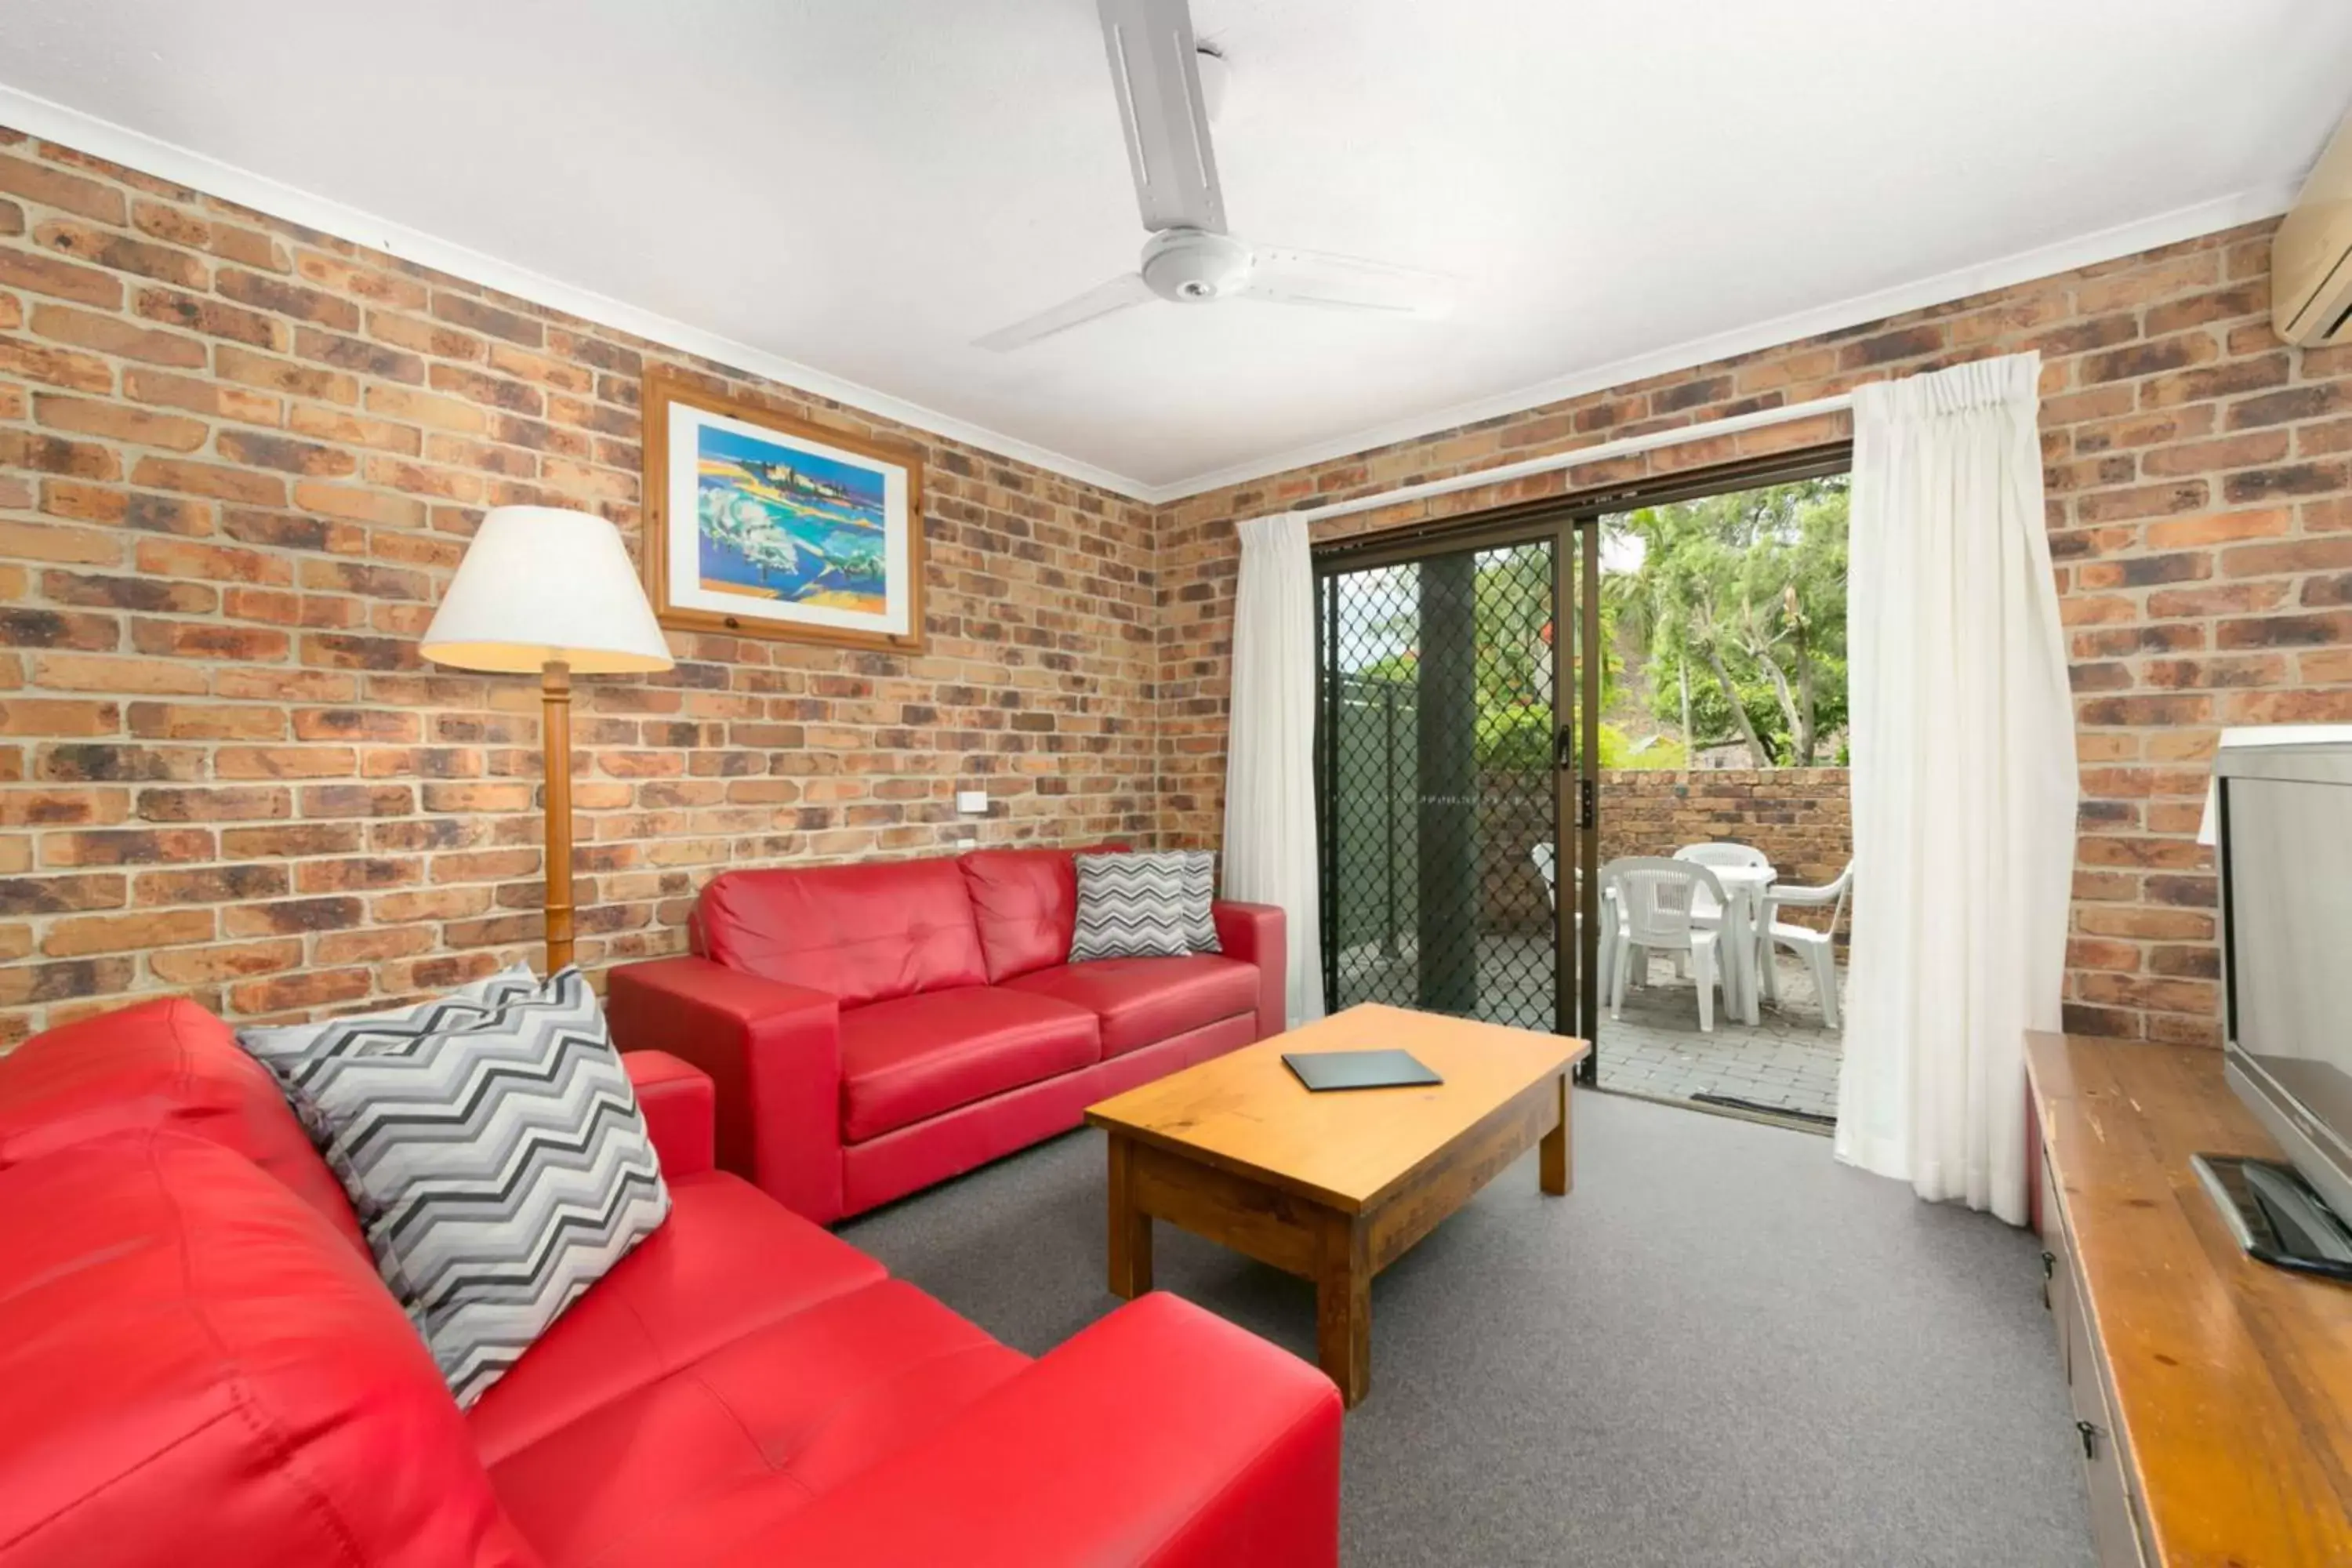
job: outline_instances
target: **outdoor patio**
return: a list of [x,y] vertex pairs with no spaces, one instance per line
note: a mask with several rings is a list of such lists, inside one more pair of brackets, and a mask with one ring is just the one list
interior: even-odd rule
[[[1667,958],[1653,956],[1649,984],[1630,987],[1619,1019],[1603,1010],[1599,1027],[1599,1081],[1603,1088],[1651,1097],[1781,1113],[1830,1127],[1835,1117],[1842,1033],[1825,1026],[1810,971],[1801,961],[1784,952],[1777,956],[1779,999],[1761,1002],[1759,1024],[1750,1026],[1718,1012],[1712,1033],[1701,1033],[1692,981],[1676,977]],[[1838,971],[1843,1003],[1844,971]]]
[[[1823,1024],[1811,973],[1801,961],[1783,952],[1777,960],[1778,999],[1762,1002],[1759,1025],[1748,1026],[1718,1010],[1714,1031],[1701,1032],[1692,981],[1675,976],[1668,958],[1653,955],[1648,982],[1630,986],[1620,1018],[1601,1013],[1597,1043],[1601,1087],[1629,1093],[1784,1116],[1827,1130],[1834,1119],[1843,1036]],[[1476,1017],[1524,1027],[1549,1028],[1552,1016],[1553,960],[1549,939],[1531,935],[1487,934],[1478,938]],[[1349,948],[1340,955],[1338,1007],[1366,1000],[1416,1005],[1417,962],[1412,942],[1404,939],[1387,955],[1374,943]]]

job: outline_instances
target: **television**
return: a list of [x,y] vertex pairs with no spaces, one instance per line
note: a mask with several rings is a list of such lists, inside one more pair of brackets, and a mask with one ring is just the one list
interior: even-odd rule
[[2352,1279],[2352,727],[2314,726],[2228,732],[2217,755],[2210,830],[2215,845],[2221,921],[2225,1080],[2281,1146],[2288,1163],[2198,1155],[2197,1172],[2249,1251],[2269,1262]]

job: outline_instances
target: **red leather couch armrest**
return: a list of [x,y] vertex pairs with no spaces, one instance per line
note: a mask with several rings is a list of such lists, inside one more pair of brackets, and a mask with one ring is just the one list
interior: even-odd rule
[[841,1216],[843,1204],[840,1146],[840,1065],[837,1000],[827,994],[739,972],[706,959],[687,957],[618,966],[608,974],[606,1012],[614,1038],[624,1051],[664,1050],[709,1075],[716,1090],[715,1157],[718,1166],[744,1176],[803,1215],[823,1225]]
[[1278,906],[1219,900],[1211,909],[1222,951],[1225,955],[1255,964],[1261,976],[1256,1038],[1265,1039],[1280,1033],[1286,1027],[1286,938],[1285,912]]
[[660,1050],[625,1053],[622,1058],[665,1177],[707,1173],[714,1168],[715,1089],[709,1076],[679,1058]]
[[721,1561],[745,1568],[788,1562],[1016,1568],[1051,1563],[1152,1563],[1154,1568],[1329,1568],[1337,1563],[1341,1408],[1336,1388],[1314,1368],[1248,1332],[1170,1295],[1151,1294],[1097,1321],[961,1413],[954,1420],[737,1544]]

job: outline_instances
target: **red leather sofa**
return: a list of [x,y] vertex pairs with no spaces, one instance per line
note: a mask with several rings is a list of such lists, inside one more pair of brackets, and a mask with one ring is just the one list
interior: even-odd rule
[[649,1052],[628,1061],[674,1199],[668,1221],[580,1300],[469,1412],[460,1413],[419,1337],[377,1276],[341,1191],[264,1073],[200,1007],[152,1003],[39,1036],[0,1061],[0,1566],[349,1564],[426,1568],[593,1564],[1333,1564],[1336,1561],[1339,1407],[1335,1389],[1302,1362],[1170,1296],[1131,1302],[1034,1363],[740,1180],[710,1170],[712,1086],[681,1061]]
[[840,867],[726,872],[705,886],[688,928],[693,956],[617,967],[608,976],[608,1017],[622,1047],[660,1047],[695,1064],[718,1083],[718,1162],[820,1224],[858,1213],[1078,1125],[1086,1105],[1282,1030],[1285,1024],[1283,911],[1271,906],[1220,901],[1213,909],[1221,954],[1066,963],[1077,905],[1073,851],[1041,847]]

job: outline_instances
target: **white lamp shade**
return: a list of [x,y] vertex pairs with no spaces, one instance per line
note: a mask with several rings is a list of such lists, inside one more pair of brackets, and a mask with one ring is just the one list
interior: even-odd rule
[[551,661],[563,661],[581,675],[668,669],[674,662],[616,529],[600,517],[572,510],[509,505],[487,513],[422,640],[425,658],[458,668],[501,672],[537,672]]

